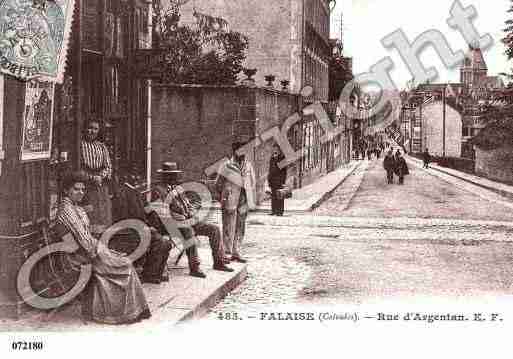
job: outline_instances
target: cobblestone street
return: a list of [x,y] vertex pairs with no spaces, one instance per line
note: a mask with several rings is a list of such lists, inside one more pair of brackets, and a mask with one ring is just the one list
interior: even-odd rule
[[404,186],[386,185],[381,160],[365,162],[335,190],[331,197],[311,214],[289,214],[282,218],[261,214],[250,215],[243,251],[249,260],[248,279],[213,309],[210,318],[216,318],[218,313],[237,312],[246,315],[256,314],[264,306],[283,304],[360,304],[372,301],[417,296],[443,296],[452,297],[511,294],[513,271],[510,264],[513,258],[513,216],[507,200],[489,191],[446,182],[410,164],[410,173]]

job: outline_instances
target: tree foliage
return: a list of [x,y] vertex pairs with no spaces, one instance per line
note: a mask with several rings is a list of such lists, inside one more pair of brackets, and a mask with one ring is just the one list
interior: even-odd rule
[[[513,0],[511,0],[511,6],[507,11],[512,17],[505,21],[505,27],[503,30],[506,36],[502,40],[503,44],[504,44],[506,49],[505,54],[509,60],[513,59],[513,4]],[[508,85],[508,88],[511,84],[511,82],[513,75],[509,74],[501,73],[501,75],[506,76],[510,82]]]
[[[506,54],[509,60],[513,59],[513,19],[511,18],[505,21],[505,23],[506,27],[502,30],[504,31],[506,35],[505,36],[502,40],[506,47]],[[507,11],[509,14],[513,14],[513,0],[510,2],[512,3],[510,7]]]
[[189,26],[180,23],[180,14],[178,5],[173,5],[166,10],[157,9],[154,20],[157,29],[155,46],[165,51],[165,59],[162,65],[163,75],[162,82],[169,83],[203,84],[218,85],[233,85],[237,80],[237,75],[241,72],[243,63],[248,45],[248,38],[240,33],[228,29],[228,23],[223,19],[195,12],[194,17],[197,24]]

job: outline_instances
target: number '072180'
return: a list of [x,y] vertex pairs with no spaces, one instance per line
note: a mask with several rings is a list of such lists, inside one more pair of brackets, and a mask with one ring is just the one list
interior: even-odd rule
[[12,350],[42,350],[43,348],[43,342],[37,342],[17,341],[13,341],[11,345]]

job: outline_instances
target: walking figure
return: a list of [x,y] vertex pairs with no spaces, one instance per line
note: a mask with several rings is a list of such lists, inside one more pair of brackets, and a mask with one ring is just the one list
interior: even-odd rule
[[404,184],[404,177],[409,174],[409,170],[405,160],[400,151],[399,150],[396,152],[395,165],[395,172],[399,178],[399,184],[402,185]]
[[429,168],[429,164],[431,160],[431,157],[427,148],[426,148],[423,154],[423,168],[427,169]]
[[392,149],[390,149],[385,156],[383,163],[384,168],[387,174],[387,183],[389,184],[393,184],[394,171],[395,167],[395,158],[394,158]]

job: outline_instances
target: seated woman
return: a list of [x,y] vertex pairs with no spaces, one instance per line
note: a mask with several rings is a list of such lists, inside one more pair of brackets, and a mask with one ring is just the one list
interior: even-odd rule
[[90,319],[103,323],[114,324],[133,323],[151,316],[141,283],[134,268],[127,257],[116,252],[110,250],[91,234],[89,219],[84,209],[79,205],[85,194],[85,185],[87,178],[81,173],[74,173],[67,176],[63,181],[64,195],[58,214],[58,220],[70,231],[80,248],[77,252],[70,255],[73,263],[91,263],[93,268],[93,274],[90,282],[87,287],[86,307],[84,311]]

